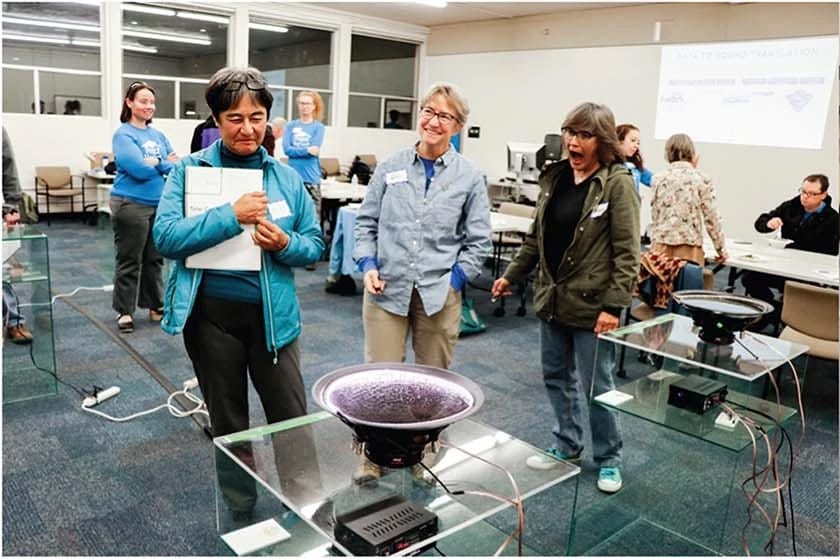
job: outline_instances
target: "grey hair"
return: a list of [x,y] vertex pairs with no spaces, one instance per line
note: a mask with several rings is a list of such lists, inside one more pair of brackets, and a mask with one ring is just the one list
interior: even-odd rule
[[237,105],[245,95],[250,96],[254,102],[263,106],[269,114],[273,103],[273,96],[268,88],[264,75],[257,69],[252,67],[223,67],[212,76],[205,92],[205,99],[214,117],[218,119],[221,113]]
[[461,124],[465,124],[467,120],[470,110],[468,102],[466,98],[457,86],[449,83],[440,82],[432,85],[427,91],[419,103],[421,108],[427,105],[433,97],[442,96],[446,101],[452,105],[457,114],[455,115]]

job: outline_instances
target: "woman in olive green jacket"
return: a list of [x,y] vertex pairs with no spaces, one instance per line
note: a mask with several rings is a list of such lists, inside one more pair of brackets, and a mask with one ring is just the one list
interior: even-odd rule
[[[541,321],[541,358],[544,381],[557,421],[554,431],[556,442],[547,452],[527,459],[530,467],[547,470],[558,463],[553,457],[575,462],[582,461],[583,431],[579,396],[604,393],[614,388],[612,377],[615,363],[611,345],[602,345],[595,360],[597,334],[617,328],[621,310],[630,305],[632,288],[639,268],[639,203],[631,173],[622,164],[613,114],[607,106],[584,102],[568,113],[562,128],[567,158],[547,168],[540,177],[541,190],[534,223],[522,247],[502,277],[493,282],[493,296],[510,295],[510,284],[522,282],[535,267],[534,308]],[[600,467],[598,489],[611,493],[621,489],[620,458],[622,443],[616,412],[594,405],[589,413],[593,444],[593,458]]]

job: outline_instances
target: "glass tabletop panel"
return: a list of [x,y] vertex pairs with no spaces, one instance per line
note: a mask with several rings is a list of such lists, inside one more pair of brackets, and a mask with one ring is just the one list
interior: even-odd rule
[[[438,519],[435,533],[399,551],[399,555],[415,553],[431,543],[463,529],[507,507],[509,503],[469,492],[485,492],[506,500],[514,498],[514,492],[505,470],[516,480],[523,499],[577,475],[579,467],[563,462],[548,470],[536,470],[526,467],[526,457],[538,452],[536,448],[507,434],[469,419],[462,420],[447,427],[439,436],[440,449],[425,461],[441,483],[435,482],[428,473],[417,468],[383,469],[380,479],[359,483],[351,478],[363,459],[353,449],[351,428],[324,411],[299,418],[214,439],[217,449],[247,472],[291,510],[328,538],[342,553],[353,554],[337,540],[334,532],[337,517],[354,514],[368,506],[375,511],[380,504],[406,501],[432,512]],[[440,484],[452,491],[466,493],[451,495]]]
[[[726,428],[715,425],[715,421],[722,409],[718,407],[700,414],[668,404],[670,385],[685,376],[669,371],[659,370],[618,387],[617,391],[633,397],[617,404],[618,399],[603,400],[596,396],[595,400],[600,405],[633,415],[731,450],[739,451],[752,443],[752,439],[743,424],[739,422],[734,428]],[[775,428],[776,422],[760,414],[775,418],[780,424],[798,413],[795,409],[769,401],[730,390],[726,396],[726,404],[739,414],[752,418],[757,422],[769,433]]]
[[702,369],[714,371],[749,381],[755,380],[807,351],[806,346],[751,332],[736,333],[734,342],[729,345],[716,345],[701,340],[697,334],[698,330],[690,317],[674,314],[667,314],[649,320],[633,324],[599,335],[599,340],[623,345],[697,366]]
[[39,230],[36,226],[29,224],[19,224],[9,228],[4,228],[2,236],[4,240],[45,238],[47,236]]

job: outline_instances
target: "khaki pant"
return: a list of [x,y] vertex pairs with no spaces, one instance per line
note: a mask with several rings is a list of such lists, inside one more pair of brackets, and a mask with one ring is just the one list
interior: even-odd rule
[[460,328],[461,306],[461,293],[450,289],[444,307],[437,313],[429,317],[425,312],[419,293],[414,288],[411,298],[408,316],[400,316],[384,310],[372,301],[373,296],[365,290],[363,309],[363,322],[365,334],[365,362],[401,362],[405,360],[405,351],[409,328],[412,333],[412,343],[416,363],[446,369],[451,364]]

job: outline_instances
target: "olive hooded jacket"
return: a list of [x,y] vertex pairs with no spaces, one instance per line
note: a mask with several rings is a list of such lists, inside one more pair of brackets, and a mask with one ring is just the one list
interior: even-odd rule
[[639,269],[640,257],[640,236],[639,201],[630,172],[620,163],[601,167],[594,175],[571,243],[556,270],[549,270],[545,257],[545,246],[552,241],[544,236],[546,231],[545,214],[554,189],[555,179],[565,166],[569,167],[569,160],[562,160],[546,169],[540,176],[540,190],[534,222],[522,246],[503,275],[511,283],[521,283],[533,269],[537,269],[533,287],[535,312],[539,317],[550,322],[578,328],[593,329],[601,311],[614,313],[631,304],[633,286]]

